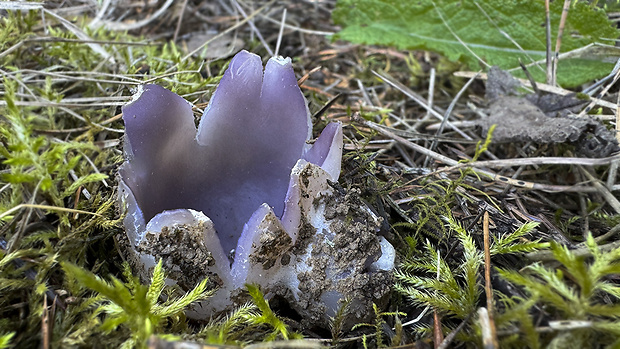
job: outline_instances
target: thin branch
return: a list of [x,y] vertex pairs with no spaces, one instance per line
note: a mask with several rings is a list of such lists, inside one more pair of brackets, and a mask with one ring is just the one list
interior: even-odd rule
[[1,219],[15,212],[25,208],[31,208],[42,209],[52,211],[56,211],[74,213],[80,213],[97,216],[104,217],[97,213],[80,210],[54,206],[47,205],[33,204],[20,204],[0,214],[0,219]]
[[[276,0],[271,0],[249,15],[234,25],[221,32],[214,36],[209,39],[192,51],[186,55],[180,60],[183,62],[202,50],[205,46],[216,40],[217,40],[243,25],[256,16],[265,9],[273,4]],[[178,64],[177,64],[167,70],[166,73],[168,73],[175,69]]]
[[493,291],[491,281],[491,267],[490,244],[489,219],[489,212],[485,210],[483,218],[484,251],[485,267],[485,289],[488,313],[488,326],[490,331],[491,341],[494,348],[499,348],[496,330],[496,326],[494,320],[494,315],[495,311],[494,308]]
[[166,0],[166,2],[154,13],[149,17],[145,19],[138,21],[129,23],[125,23],[113,21],[103,21],[101,22],[107,30],[116,31],[126,31],[138,29],[150,23],[165,13],[168,8],[174,3],[174,0]]
[[285,8],[284,8],[281,21],[280,28],[277,39],[275,51],[274,55],[277,56],[279,53],[279,51],[282,39],[284,29],[284,25],[286,20],[287,9]]
[[181,8],[179,16],[175,30],[172,41],[175,42],[177,41],[178,35],[180,31],[184,16],[185,11],[188,3],[188,0],[184,0],[183,4]]
[[[270,56],[274,56],[274,53],[269,46],[263,37],[261,33],[255,25],[253,20],[251,19],[255,16],[253,16],[247,22],[252,30],[256,35],[261,43],[267,51]],[[235,6],[237,10],[241,13],[244,18],[247,18],[248,16],[246,13],[236,0],[232,0],[233,5]]]
[[557,73],[557,69],[559,53],[560,52],[562,39],[568,13],[570,8],[571,0],[565,0],[560,21],[556,42],[553,62],[552,79],[550,84],[554,86],[556,85]]
[[545,10],[546,18],[545,22],[546,46],[546,83],[552,85],[553,65],[551,53],[552,49],[551,44],[551,34],[550,11],[550,0],[545,0]]

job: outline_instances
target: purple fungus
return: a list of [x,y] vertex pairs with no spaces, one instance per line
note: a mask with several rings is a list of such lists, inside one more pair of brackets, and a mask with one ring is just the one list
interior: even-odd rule
[[380,219],[353,193],[344,194],[333,189],[327,181],[337,181],[340,171],[343,137],[341,123],[330,123],[313,143],[309,144],[312,127],[306,101],[298,86],[289,58],[270,58],[264,70],[260,57],[243,50],[232,59],[196,129],[190,104],[179,96],[157,85],[142,85],[132,101],[122,109],[126,129],[125,148],[126,161],[120,168],[119,198],[126,213],[124,221],[130,246],[129,254],[134,265],[145,276],[158,259],[162,258],[172,281],[187,289],[207,276],[217,292],[189,315],[205,317],[230,308],[244,297],[240,294],[245,283],[258,283],[268,297],[282,296],[311,324],[324,325],[327,317],[334,314],[344,297],[356,299],[351,312],[358,319],[365,315],[370,305],[388,293],[394,261],[394,249],[383,237],[377,236]]

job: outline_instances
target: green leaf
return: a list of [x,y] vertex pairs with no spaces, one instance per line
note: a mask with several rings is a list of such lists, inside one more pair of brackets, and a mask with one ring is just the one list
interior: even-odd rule
[[[520,59],[526,64],[545,59],[546,51],[544,0],[508,0],[504,1],[484,0],[464,0],[460,1],[436,0],[403,1],[399,0],[339,0],[333,15],[336,24],[342,25],[343,29],[336,38],[367,44],[392,45],[400,49],[420,49],[439,52],[452,61],[461,61],[474,70],[496,65],[504,69],[518,68]],[[596,42],[612,44],[619,34],[602,10],[583,2],[574,2],[569,12],[561,45],[561,53],[572,51]],[[561,59],[558,66],[557,83],[566,86],[575,86],[609,74],[615,61],[620,55],[620,50],[609,46],[598,46],[578,52],[571,58]],[[564,1],[552,1],[551,8],[552,41],[554,45]],[[544,63],[528,68],[537,80],[544,81],[545,77]]]

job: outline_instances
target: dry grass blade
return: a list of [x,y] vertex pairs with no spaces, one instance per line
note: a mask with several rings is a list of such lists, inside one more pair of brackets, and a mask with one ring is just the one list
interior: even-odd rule
[[488,326],[491,338],[491,344],[493,348],[499,348],[499,343],[498,343],[496,327],[494,319],[495,313],[493,290],[491,282],[491,261],[490,248],[489,217],[489,212],[485,210],[483,217],[483,226],[484,248],[484,267],[485,289],[488,314],[487,312],[488,320]]
[[64,18],[49,10],[43,8],[42,11],[47,14],[58,20],[66,29],[70,31],[81,40],[89,42],[87,45],[96,53],[103,57],[104,60],[112,63],[113,65],[116,62],[113,56],[109,53],[100,45],[91,41],[93,41],[84,31],[73,24]]
[[559,25],[558,31],[555,48],[552,73],[551,85],[554,86],[556,85],[558,58],[561,47],[562,39],[567,17],[568,17],[568,13],[570,8],[571,0],[565,0]]
[[441,348],[441,345],[444,341],[444,337],[443,335],[441,317],[437,309],[433,309],[433,338],[434,348],[437,349]]
[[124,23],[107,21],[105,20],[101,21],[101,24],[105,26],[109,30],[122,31],[126,31],[138,29],[147,25],[165,13],[168,9],[174,2],[174,0],[166,0],[166,2],[154,13],[149,17],[145,19],[131,23]]
[[[457,102],[470,85],[473,83],[477,76],[474,76],[468,80],[466,84],[458,91],[457,95],[453,98],[446,111],[439,127],[435,134],[436,136],[440,136],[443,132],[446,124],[449,119],[451,114],[455,107]],[[435,150],[438,143],[435,139],[430,146],[430,150]]]
[[[402,92],[407,96],[426,109],[426,111],[430,113],[438,119],[443,122],[444,116],[434,109],[428,103],[423,100],[423,98],[386,73],[379,73],[373,70],[372,73],[376,76],[380,78],[391,86],[398,89]],[[445,124],[457,132],[464,138],[470,141],[472,138],[462,131],[449,121],[446,121]]]
[[[538,83],[537,88],[542,91],[551,93],[563,96],[570,94],[574,92],[547,84]],[[454,76],[468,78],[470,78],[477,75],[477,79],[487,80],[488,78],[487,73],[469,72],[459,71],[454,73]],[[597,105],[615,110],[617,108],[616,104],[597,98],[591,98],[592,104]],[[532,88],[531,83],[526,79],[517,79],[522,85],[524,87]]]
[[188,0],[184,0],[182,5],[177,23],[173,37],[172,42],[176,42],[180,31],[186,9],[187,8]]
[[596,166],[609,165],[614,162],[620,160],[620,153],[612,156],[603,158],[592,158],[556,157],[541,157],[519,158],[507,159],[491,160],[477,161],[458,165],[467,167],[469,165],[481,167],[500,168],[528,165],[573,165]]
[[259,29],[258,29],[254,23],[253,18],[248,18],[249,17],[248,16],[244,10],[240,5],[237,0],[231,0],[232,3],[235,7],[242,15],[243,17],[248,19],[247,22],[251,28],[253,32],[267,51],[270,56],[274,56],[274,52],[271,49],[269,45],[265,40]]
[[18,10],[22,11],[33,10],[38,10],[43,8],[43,4],[38,2],[18,1],[4,1],[0,3],[0,10]]
[[465,326],[469,320],[469,317],[468,317],[460,323],[451,333],[449,333],[437,348],[438,349],[444,349],[448,348],[457,335]]
[[[181,61],[186,61],[190,57],[201,51],[205,46],[214,41],[220,38],[236,29],[240,27],[249,21],[274,3],[275,3],[275,0],[271,0],[256,10],[234,25],[212,37],[208,40],[182,58]],[[174,68],[170,68],[168,72],[169,72]]]
[[483,347],[486,349],[493,349],[498,348],[497,339],[493,332],[493,327],[492,322],[490,319],[489,313],[486,308],[480,307],[477,312],[478,316],[478,321],[481,329],[481,333],[483,342]]
[[616,214],[620,214],[620,201],[597,179],[588,171],[581,166],[579,167],[581,172],[592,182],[594,186],[605,199],[610,206],[615,210]]
[[282,39],[284,29],[284,25],[286,20],[287,9],[285,8],[284,8],[280,27],[280,31],[279,31],[274,54],[276,56],[278,56]]
[[72,213],[78,213],[95,216],[104,217],[98,213],[86,211],[61,207],[37,204],[20,204],[0,214],[0,220],[20,210],[25,208],[40,209],[52,211],[56,211]]
[[[420,153],[433,159],[449,165],[455,166],[459,164],[457,161],[414,143],[404,138],[399,136],[379,125],[365,120],[357,113],[352,116],[353,120],[382,134]],[[496,174],[491,172],[479,169],[475,169],[476,172],[487,177],[493,178]]]
[[[472,168],[475,173],[479,175],[484,179],[490,180],[523,188],[539,190],[550,192],[598,192],[598,189],[592,187],[580,185],[570,185],[572,186],[544,184],[510,178],[481,168],[483,164],[502,164],[498,167],[513,166],[517,166],[528,162],[533,163],[527,159],[523,159],[523,163],[519,161],[511,163],[512,159],[506,160],[493,160],[465,163],[460,162],[426,148],[401,137],[379,125],[362,119],[358,114],[354,114],[352,118],[354,121],[364,125],[386,136],[411,149],[440,162],[451,166],[451,167],[418,177],[416,180],[432,175],[465,167]],[[591,162],[596,159],[586,159],[585,161]],[[607,161],[610,161],[617,158],[615,157]]]
[[545,21],[546,53],[546,80],[547,84],[552,85],[553,75],[553,65],[551,51],[552,53],[551,40],[551,34],[550,11],[550,0],[545,0]]

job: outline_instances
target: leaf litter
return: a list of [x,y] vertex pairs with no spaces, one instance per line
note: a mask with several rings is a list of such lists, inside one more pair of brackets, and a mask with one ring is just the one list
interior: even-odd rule
[[508,73],[495,66],[489,70],[485,96],[489,104],[487,112],[488,116],[477,121],[485,133],[495,124],[493,140],[500,143],[513,142],[527,142],[532,141],[539,144],[558,143],[567,143],[575,145],[576,155],[586,157],[606,157],[620,150],[614,133],[598,120],[587,117],[579,117],[575,115],[590,101],[585,98],[579,98],[577,94],[559,96],[552,94],[536,94],[518,95],[520,83]]

